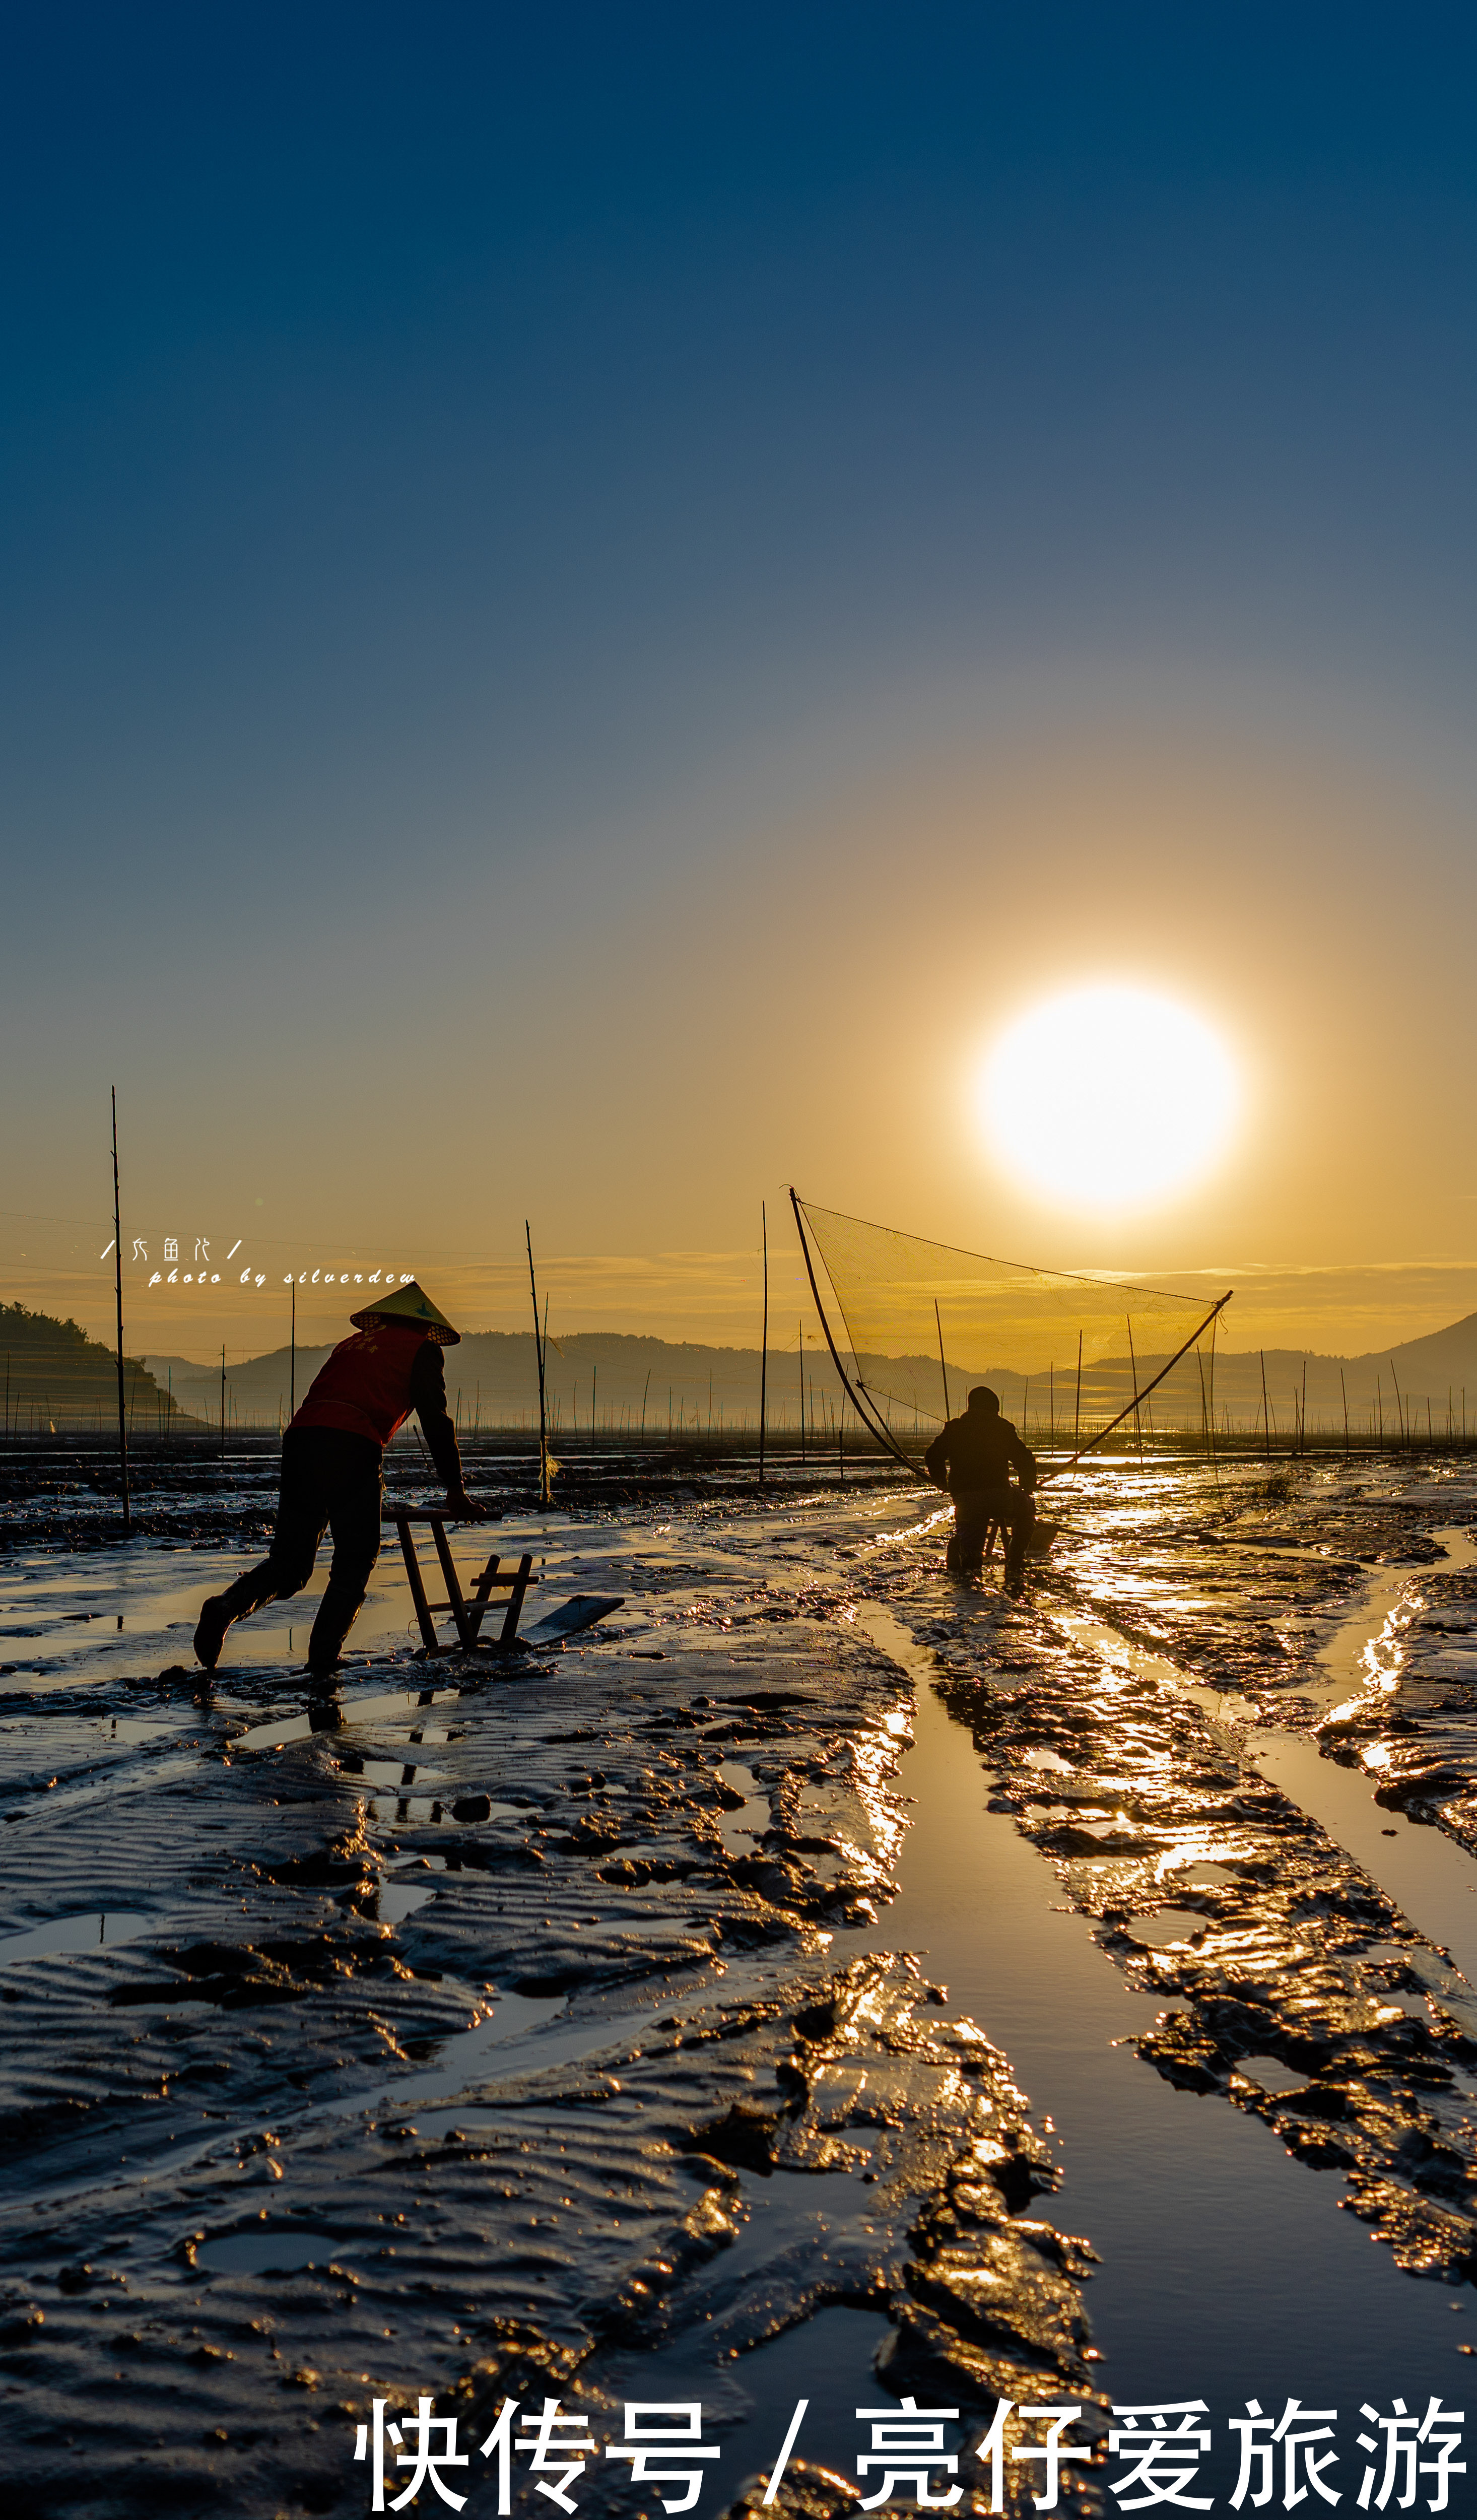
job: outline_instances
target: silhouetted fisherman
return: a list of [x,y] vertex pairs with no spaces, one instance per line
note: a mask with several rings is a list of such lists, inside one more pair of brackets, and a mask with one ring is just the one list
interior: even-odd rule
[[334,1550],[329,1580],[311,1632],[307,1667],[312,1675],[329,1676],[365,1597],[380,1543],[383,1448],[414,1409],[446,1490],[446,1511],[462,1518],[483,1518],[490,1509],[466,1493],[455,1428],[448,1413],[440,1347],[460,1342],[460,1335],[413,1281],[350,1317],[357,1334],[336,1344],[284,1435],[280,1498],[271,1551],[266,1560],[203,1604],[193,1644],[201,1664],[213,1671],[228,1628],[263,1603],[299,1593],[310,1579],[325,1530],[332,1527]]
[[924,1456],[927,1472],[954,1499],[956,1529],[946,1551],[949,1570],[962,1573],[981,1568],[988,1526],[999,1523],[1009,1535],[1005,1563],[1005,1583],[1014,1586],[1021,1580],[1028,1542],[1035,1523],[1036,1460],[1010,1421],[1002,1417],[997,1393],[980,1385],[969,1391],[965,1415],[949,1419]]

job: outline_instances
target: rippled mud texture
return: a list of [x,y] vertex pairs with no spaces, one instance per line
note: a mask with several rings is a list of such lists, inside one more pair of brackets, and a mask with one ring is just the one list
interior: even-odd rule
[[1329,1713],[1320,1729],[1320,1745],[1343,1764],[1360,1767],[1371,1778],[1378,1802],[1418,1822],[1434,1822],[1477,1854],[1477,1573],[1466,1567],[1453,1572],[1436,1563],[1424,1569],[1392,1618],[1387,1651],[1366,1686]]
[[[428,2392],[486,2430],[503,2397],[559,2394],[617,2428],[621,2395],[662,2394],[672,2347],[700,2335],[710,2424],[741,2402],[745,2357],[838,2305],[876,2318],[882,2385],[988,2418],[997,2396],[1091,2395],[1081,2282],[1089,2256],[1035,2210],[1056,2176],[1001,2054],[895,1955],[831,1961],[828,1938],[885,1903],[904,1816],[886,1787],[909,1707],[895,1665],[811,1626],[737,1642],[697,1603],[640,1653],[606,1642],[417,1705],[382,1689],[345,1692],[331,1729],[296,1730],[280,1683],[242,1676],[122,1765],[14,1804],[1,1845],[10,1944],[70,1908],[136,1912],[126,1942],[1,1959],[0,2174],[7,2201],[1,2358],[11,2465],[55,2512],[355,2510],[368,2497],[348,2451],[371,2398]],[[788,2507],[842,2507],[847,2490],[801,2459]],[[594,2466],[580,2505],[636,2512],[649,2500]],[[743,2481],[733,2473],[706,2503],[717,2511]]]
[[1200,1463],[1119,1464],[1116,1476],[1089,1470],[1051,1492],[1068,1526],[1052,1559],[1053,1589],[1109,1620],[1126,1636],[1184,1659],[1206,1686],[1246,1692],[1280,1723],[1297,1719],[1286,1700],[1317,1677],[1317,1656],[1330,1616],[1351,1601],[1373,1566],[1424,1566],[1441,1555],[1430,1529],[1449,1508],[1451,1479],[1301,1459],[1273,1466],[1240,1463],[1216,1471]]

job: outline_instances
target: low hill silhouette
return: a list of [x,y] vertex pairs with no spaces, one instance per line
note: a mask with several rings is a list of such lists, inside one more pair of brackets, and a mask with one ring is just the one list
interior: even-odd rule
[[[75,1322],[34,1312],[20,1303],[0,1305],[0,1389],[3,1393],[3,1423],[6,1434],[115,1428],[117,1402],[115,1352],[88,1335]],[[132,1425],[145,1434],[155,1432],[179,1412],[142,1359],[124,1358],[125,1406]]]

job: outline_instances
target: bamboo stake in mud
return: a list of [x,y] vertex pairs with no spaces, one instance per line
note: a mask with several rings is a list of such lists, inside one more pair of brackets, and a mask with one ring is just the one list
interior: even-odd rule
[[1347,1396],[1344,1369],[1340,1366],[1340,1378],[1344,1427],[1344,1449],[1346,1461],[1349,1457],[1350,1443]]
[[938,1299],[934,1298],[934,1305],[943,1389],[945,1422],[949,1420],[951,1413],[946,1362]]
[[1406,1417],[1399,1388],[1398,1378],[1392,1358],[1391,1363],[1398,1421],[1401,1433],[1402,1444],[1406,1444],[1407,1436]]
[[220,1409],[221,1454],[224,1459],[226,1447],[226,1351],[223,1343],[221,1354],[221,1398]]
[[1268,1396],[1265,1368],[1265,1352],[1259,1351],[1264,1411],[1264,1452],[1267,1459],[1271,1459],[1271,1448],[1270,1406]]
[[118,1434],[123,1535],[131,1534],[131,1508],[128,1467],[124,1378],[121,1270],[121,1248],[115,1087],[111,1092],[112,1113],[112,1149],[114,1194],[115,1313]]
[[290,1359],[290,1420],[295,1414],[295,1287],[296,1280],[294,1276],[291,1282],[291,1340]]
[[649,1367],[644,1387],[641,1421],[641,1443],[644,1447],[648,1401],[651,1369]]
[[1307,1389],[1307,1365],[1305,1357],[1302,1370],[1302,1383],[1300,1413],[1300,1449],[1305,1455],[1307,1448],[1307,1429],[1306,1411]]
[[799,1338],[800,1418],[800,1460],[803,1466],[806,1459],[805,1449],[806,1427],[805,1405],[805,1383],[803,1360],[803,1317],[798,1323]]
[[763,1492],[765,1478],[766,1415],[767,1405],[767,1360],[769,1298],[767,1240],[767,1215],[765,1202],[761,1201],[761,1223],[763,1281],[760,1415],[759,1419],[759,1457],[758,1487]]
[[1080,1437],[1080,1410],[1083,1345],[1083,1333],[1079,1329],[1079,1336],[1074,1406],[1074,1433],[1073,1442],[1074,1454],[1078,1449]]
[[549,1484],[545,1366],[544,1340],[541,1332],[529,1222],[525,1218],[525,1238],[529,1266],[531,1297],[533,1312],[539,1394],[539,1428],[540,1462],[539,1506],[546,1510],[550,1504]]
[[1142,1465],[1142,1429],[1140,1416],[1136,1359],[1132,1331],[1131,1317],[1126,1316],[1126,1320],[1131,1361],[1132,1385],[1134,1394],[1133,1409],[1140,1462]]

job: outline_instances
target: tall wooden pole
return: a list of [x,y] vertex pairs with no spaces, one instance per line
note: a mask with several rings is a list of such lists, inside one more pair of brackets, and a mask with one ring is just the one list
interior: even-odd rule
[[131,1507],[127,1451],[123,1350],[120,1216],[115,1087],[111,1090],[112,1111],[112,1148],[114,1192],[115,1309],[118,1437],[123,1530],[125,1537],[131,1535]]
[[1079,1329],[1079,1337],[1074,1407],[1074,1454],[1078,1449],[1080,1430],[1080,1407],[1083,1350],[1083,1332]]
[[539,1506],[546,1510],[550,1503],[549,1486],[544,1342],[541,1332],[529,1222],[525,1219],[525,1237],[529,1267],[535,1336],[539,1391],[540,1458]]
[[766,1416],[767,1400],[767,1350],[769,1300],[767,1242],[767,1215],[765,1202],[761,1201],[761,1224],[763,1266],[763,1296],[758,1486],[762,1493],[765,1480]]
[[[1210,1465],[1215,1471],[1215,1488],[1220,1496],[1220,1462],[1215,1458],[1215,1335],[1220,1329],[1220,1315],[1210,1325]],[[1200,1356],[1200,1348],[1193,1352]]]
[[291,1281],[291,1327],[290,1373],[290,1420],[295,1414],[295,1288],[296,1279],[294,1275]]
[[799,1339],[798,1344],[800,1399],[800,1459],[803,1466],[805,1462],[805,1442],[806,1434],[805,1412],[805,1386],[803,1357],[803,1316],[798,1323]]

